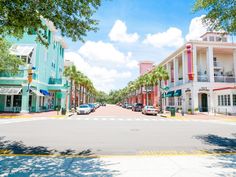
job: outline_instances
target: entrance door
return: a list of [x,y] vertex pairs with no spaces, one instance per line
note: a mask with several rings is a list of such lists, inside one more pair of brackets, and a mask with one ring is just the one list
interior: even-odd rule
[[200,111],[204,112],[208,112],[208,101],[207,94],[203,93],[202,95],[201,93],[201,99],[202,105],[201,103],[202,107],[202,110]]

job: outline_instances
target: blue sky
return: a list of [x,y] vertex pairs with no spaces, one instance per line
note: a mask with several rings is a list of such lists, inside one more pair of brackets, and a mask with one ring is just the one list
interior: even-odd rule
[[[66,52],[66,59],[72,60],[75,64],[77,68],[89,76],[93,81],[96,88],[108,92],[112,89],[118,89],[123,87],[130,81],[138,77],[138,70],[137,63],[141,60],[151,60],[157,63],[162,60],[186,41],[186,34],[190,36],[187,39],[196,39],[204,30],[198,19],[204,12],[193,13],[192,8],[195,0],[149,0],[145,1],[141,0],[107,0],[102,2],[102,6],[98,10],[94,16],[99,21],[99,31],[96,33],[90,31],[85,39],[86,43],[78,42],[73,42],[69,39],[66,40],[69,46]],[[190,26],[192,21],[192,29]]]

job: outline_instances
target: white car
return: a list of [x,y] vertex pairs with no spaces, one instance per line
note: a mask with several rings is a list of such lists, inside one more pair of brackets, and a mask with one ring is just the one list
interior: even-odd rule
[[81,114],[89,114],[91,111],[91,107],[89,105],[85,104],[82,105],[79,106],[79,108],[78,106],[76,111],[78,115]]
[[145,106],[142,110],[142,114],[146,114],[145,115],[149,114],[153,115],[157,115],[158,110],[152,106]]

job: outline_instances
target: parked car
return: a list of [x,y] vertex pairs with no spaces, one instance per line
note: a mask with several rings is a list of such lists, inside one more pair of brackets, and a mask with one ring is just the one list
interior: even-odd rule
[[124,103],[122,106],[122,108],[126,108],[128,104],[129,103]]
[[88,104],[90,107],[91,108],[91,112],[95,112],[96,109],[95,104],[91,103],[88,103]]
[[101,106],[106,106],[106,103],[102,103]]
[[158,110],[152,106],[145,106],[142,110],[142,114],[146,114],[145,115],[149,114],[153,115],[157,115]]
[[141,103],[135,103],[134,105],[133,103],[132,110],[133,111],[140,111],[141,113],[143,106],[143,104]]
[[126,107],[128,109],[132,109],[132,104],[127,104]]
[[78,115],[81,114],[89,114],[91,111],[91,107],[87,104],[83,104],[81,105],[78,107],[77,107],[76,111]]

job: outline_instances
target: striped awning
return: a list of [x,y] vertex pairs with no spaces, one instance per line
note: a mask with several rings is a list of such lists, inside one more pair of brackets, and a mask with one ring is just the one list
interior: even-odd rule
[[0,95],[18,95],[20,92],[22,88],[0,88]]
[[38,96],[44,96],[41,92],[37,90],[31,89],[34,94]]

